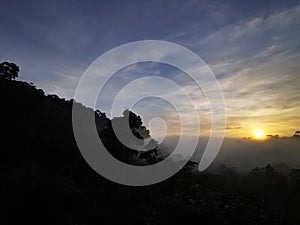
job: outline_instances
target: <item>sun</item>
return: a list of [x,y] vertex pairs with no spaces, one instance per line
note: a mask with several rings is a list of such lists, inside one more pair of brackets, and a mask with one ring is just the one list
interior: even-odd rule
[[257,139],[263,139],[265,136],[263,131],[261,130],[258,130],[254,131],[254,137]]

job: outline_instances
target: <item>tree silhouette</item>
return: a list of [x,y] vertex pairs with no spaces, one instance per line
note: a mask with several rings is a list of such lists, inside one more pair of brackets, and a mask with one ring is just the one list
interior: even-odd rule
[[[12,77],[6,75],[0,81],[0,100],[2,107],[0,111],[1,132],[0,163],[0,196],[2,207],[0,224],[18,224],[22,223],[39,224],[43,220],[45,225],[49,224],[79,224],[92,225],[97,224],[116,225],[120,224],[145,225],[149,224],[162,225],[192,224],[196,221],[202,221],[206,224],[234,225],[241,224],[247,225],[260,224],[294,225],[300,223],[299,207],[300,197],[300,169],[293,169],[289,177],[284,177],[278,173],[277,169],[269,164],[261,168],[256,168],[249,173],[236,171],[232,168],[225,165],[221,165],[217,174],[212,174],[208,171],[198,172],[193,168],[195,163],[189,162],[175,175],[160,183],[143,187],[131,187],[111,182],[100,176],[85,162],[77,146],[72,127],[72,105],[77,103],[82,112],[94,112],[97,129],[102,142],[113,156],[125,163],[140,166],[145,166],[156,163],[159,159],[155,154],[160,151],[150,133],[143,124],[142,117],[129,110],[125,110],[122,116],[111,119],[106,117],[105,113],[98,110],[94,111],[73,100],[62,99],[55,95],[47,95],[41,90],[25,82],[11,82]],[[153,149],[143,152],[128,148],[118,141],[112,126],[112,122],[128,125],[132,140],[128,140],[136,143],[153,145]],[[8,64],[1,64],[3,76],[3,68]],[[81,123],[85,124],[84,116]],[[170,156],[167,160],[173,160]]]
[[291,173],[290,172],[291,181],[293,185],[294,188],[298,190],[299,190],[300,186],[300,169],[293,169]]
[[[155,140],[151,138],[149,130],[144,126],[141,117],[137,115],[133,112],[126,108],[123,112],[121,117],[116,117],[111,120],[107,121],[107,127],[100,132],[100,137],[108,150],[114,157],[121,161],[135,165],[136,164],[152,164],[158,162],[158,152],[157,148],[158,144]],[[139,147],[146,147],[150,151],[143,152],[138,150]],[[105,117],[105,114],[101,114],[100,110],[95,112],[101,117]],[[119,137],[116,136],[116,131],[118,131]],[[120,136],[122,137],[122,141],[120,140]]]
[[293,137],[298,138],[300,138],[300,131],[298,130],[294,132],[296,133],[293,135]]
[[18,76],[19,71],[20,71],[18,66],[14,63],[7,62],[3,62],[1,63],[0,64],[0,76],[2,76],[6,79],[11,80],[15,80],[16,76],[17,78]]

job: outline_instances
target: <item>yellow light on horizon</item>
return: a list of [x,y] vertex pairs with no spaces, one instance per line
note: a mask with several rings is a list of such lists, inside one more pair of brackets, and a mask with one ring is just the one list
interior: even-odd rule
[[261,130],[258,130],[254,131],[254,137],[257,139],[263,139],[265,136],[263,131]]

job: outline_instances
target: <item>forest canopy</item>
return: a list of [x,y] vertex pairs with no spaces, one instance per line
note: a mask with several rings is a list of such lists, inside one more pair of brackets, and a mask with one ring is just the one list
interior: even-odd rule
[[[299,224],[300,220],[298,211],[300,198],[300,171],[296,169],[289,169],[287,175],[283,175],[276,168],[269,164],[263,167],[254,168],[251,172],[244,174],[238,173],[235,169],[224,164],[217,166],[216,173],[200,172],[194,171],[194,163],[190,162],[178,173],[169,179],[158,184],[144,187],[132,187],[120,185],[109,181],[99,175],[86,163],[77,147],[73,134],[71,117],[72,113],[72,104],[78,104],[85,110],[93,110],[71,100],[62,99],[55,95],[48,95],[41,90],[28,83],[14,80],[16,76],[16,68],[12,70],[6,68],[7,64],[0,64],[5,67],[1,69],[4,79],[0,79],[0,101],[2,105],[0,112],[1,125],[0,194],[2,209],[1,224],[18,224],[22,223],[39,224],[131,224],[144,225],[190,224],[200,221],[206,224],[265,224]],[[104,112],[98,111],[93,111],[98,130],[99,136],[111,154],[118,159],[129,164],[143,166],[155,163],[161,160],[157,143],[153,139],[153,149],[145,153],[141,153],[125,146],[116,139],[112,126],[112,120],[122,123],[129,120],[131,132],[141,141],[151,137],[140,116],[129,110],[125,110],[121,116],[111,119],[107,118]]]

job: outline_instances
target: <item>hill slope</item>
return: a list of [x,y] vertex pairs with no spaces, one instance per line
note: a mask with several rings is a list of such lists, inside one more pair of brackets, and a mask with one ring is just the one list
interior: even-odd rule
[[[299,224],[300,220],[298,212],[300,197],[300,171],[294,170],[289,179],[276,173],[270,164],[263,168],[256,168],[250,174],[243,176],[238,175],[233,169],[222,165],[219,175],[191,172],[192,164],[189,164],[173,177],[159,184],[143,187],[129,187],[113,183],[103,178],[91,169],[81,156],[73,136],[71,116],[72,108],[72,101],[61,99],[54,95],[46,96],[44,92],[27,83],[23,82],[0,79],[0,100],[1,104],[0,117],[1,130],[0,165],[0,195],[1,203],[0,220],[1,224],[104,224],[169,225],[198,223],[227,225],[232,224]],[[95,111],[95,119],[99,133],[110,153],[120,160],[127,163],[143,165],[154,163],[158,160],[155,156],[157,149],[154,148],[151,154],[140,154],[121,145],[115,137],[111,127],[111,120],[99,111]],[[128,110],[124,116],[116,119],[123,120],[128,114],[129,120],[135,121],[132,126],[132,131],[143,130],[141,118]],[[144,136],[135,131],[135,136],[143,140]],[[82,110],[92,110],[82,106]]]

